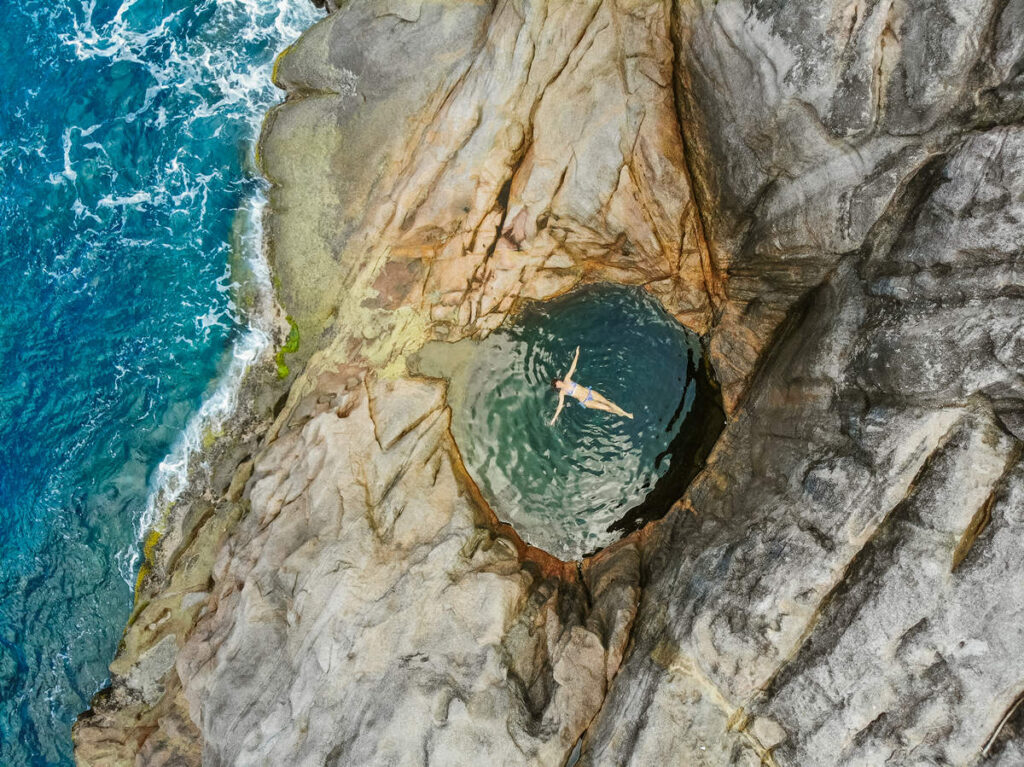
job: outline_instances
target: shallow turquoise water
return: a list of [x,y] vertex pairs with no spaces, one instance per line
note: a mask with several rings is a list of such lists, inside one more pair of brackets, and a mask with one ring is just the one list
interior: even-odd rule
[[[247,330],[231,299],[228,259],[232,224],[239,210],[257,211],[261,183],[246,169],[261,112],[278,97],[268,80],[273,56],[317,16],[306,0],[21,0],[6,6],[0,49],[0,270],[5,298],[0,330],[0,765],[70,764],[70,724],[103,682],[130,606],[140,522],[160,463],[210,396],[223,405],[226,372],[236,376],[241,358],[262,343],[257,332]],[[174,472],[170,461],[160,476]]]
[[[621,535],[664,513],[690,480],[724,423],[717,393],[703,360],[699,338],[672,319],[653,298],[639,288],[594,286],[548,302],[531,305],[507,326],[466,349],[434,344],[421,355],[421,372],[449,377],[454,434],[467,467],[499,518],[512,524],[525,540],[563,559],[577,559],[618,539]],[[582,349],[574,380],[599,392],[634,416],[633,420],[580,406],[569,399],[555,426],[548,425],[558,402],[550,381],[566,373],[577,345]]]

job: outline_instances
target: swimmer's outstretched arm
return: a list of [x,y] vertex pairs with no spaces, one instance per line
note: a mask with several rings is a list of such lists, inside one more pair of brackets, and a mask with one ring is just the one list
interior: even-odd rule
[[581,347],[577,346],[575,352],[574,358],[569,370],[566,374],[563,380],[567,381],[571,380],[576,368],[579,357]]
[[[565,395],[564,391],[560,390],[558,404],[555,414],[549,423],[549,425],[554,425],[564,407]],[[576,369],[580,351],[580,347],[578,345],[575,351],[574,358],[569,370],[563,379],[563,381],[569,381]]]
[[554,415],[549,423],[549,425],[553,426],[560,414],[564,406],[565,395],[564,392],[559,392],[559,398],[558,405],[556,411]]

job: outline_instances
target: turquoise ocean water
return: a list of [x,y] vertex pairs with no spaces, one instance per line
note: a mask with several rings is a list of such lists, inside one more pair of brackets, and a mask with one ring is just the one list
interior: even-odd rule
[[252,144],[264,109],[279,97],[268,81],[274,55],[317,17],[307,0],[21,0],[7,5],[0,40],[0,283],[4,297],[0,328],[0,766],[71,763],[70,724],[102,685],[130,608],[139,541],[155,487],[174,487],[188,450],[207,421],[231,410],[233,386],[245,364],[269,343],[256,318],[248,324],[233,304],[228,265],[232,236],[265,280],[258,252],[261,184],[251,169]]

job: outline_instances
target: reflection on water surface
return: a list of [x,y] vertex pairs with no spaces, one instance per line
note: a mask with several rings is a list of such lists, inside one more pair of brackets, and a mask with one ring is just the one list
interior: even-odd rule
[[[448,377],[454,434],[468,469],[499,518],[512,524],[526,541],[566,560],[580,558],[665,512],[689,482],[724,423],[717,391],[704,364],[699,339],[664,312],[658,303],[641,289],[596,285],[555,300],[530,305],[511,323],[480,342],[432,343],[422,351],[414,365],[421,374]],[[635,415],[633,420],[578,406],[571,398],[554,426],[548,425],[558,401],[550,381],[566,373],[577,345],[582,348],[575,378]]]

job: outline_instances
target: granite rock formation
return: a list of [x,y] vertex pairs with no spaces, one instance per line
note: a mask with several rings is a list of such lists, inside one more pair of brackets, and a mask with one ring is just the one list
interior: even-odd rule
[[[783,2],[609,0],[483,2],[327,0],[329,14],[281,57],[275,75],[288,98],[267,117],[259,158],[272,185],[267,240],[282,303],[304,338],[279,409],[264,407],[235,432],[187,501],[168,511],[107,688],[75,726],[76,754],[82,764],[564,764],[582,736],[581,765],[1021,764],[1024,760],[1024,562],[1018,553],[1024,522],[1024,4],[1018,0]],[[409,377],[404,361],[427,341],[487,334],[525,299],[544,299],[593,280],[643,285],[685,324],[705,334],[730,419],[705,468],[664,519],[577,565],[528,547],[489,511],[466,472],[449,430],[443,383]]]

